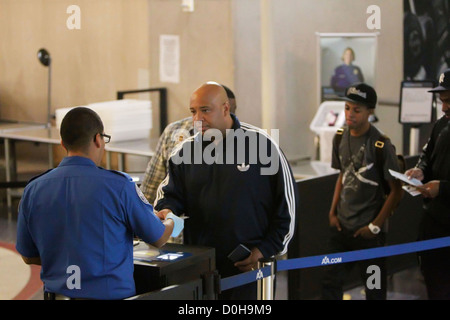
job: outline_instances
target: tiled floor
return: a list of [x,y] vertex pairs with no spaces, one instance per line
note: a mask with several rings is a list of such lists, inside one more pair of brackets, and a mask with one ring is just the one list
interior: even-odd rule
[[[0,300],[10,300],[14,298],[19,300],[32,299],[36,295],[38,299],[42,299],[42,283],[39,278],[40,267],[26,265],[22,260],[19,254],[15,251],[16,231],[16,213],[8,214],[5,207],[2,203],[0,206]],[[17,204],[17,200],[13,202]]]
[[[393,275],[388,278],[388,287],[387,300],[427,300],[427,295],[426,290],[420,270],[417,268],[406,269]],[[356,287],[346,292],[343,299],[354,300],[365,300],[364,287]]]

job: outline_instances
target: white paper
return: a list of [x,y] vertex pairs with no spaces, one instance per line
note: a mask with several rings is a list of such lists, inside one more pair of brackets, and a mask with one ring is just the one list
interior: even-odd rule
[[179,83],[180,81],[180,41],[178,35],[160,35],[160,63],[159,67],[160,77],[160,82]]
[[394,177],[410,185],[415,186],[419,186],[423,185],[421,181],[417,179],[413,178],[409,179],[405,174],[400,173],[393,170],[389,169],[390,174]]
[[420,193],[414,186],[409,185],[406,185],[402,186],[402,189],[409,193],[410,195],[414,197],[420,195],[421,195],[421,191]]

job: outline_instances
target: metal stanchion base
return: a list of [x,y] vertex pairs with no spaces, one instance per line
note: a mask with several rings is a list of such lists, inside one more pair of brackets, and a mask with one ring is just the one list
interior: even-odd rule
[[274,285],[276,269],[276,258],[263,258],[258,261],[258,267],[259,269],[267,267],[271,267],[271,275],[258,280],[258,300],[274,300],[275,293],[274,289]]

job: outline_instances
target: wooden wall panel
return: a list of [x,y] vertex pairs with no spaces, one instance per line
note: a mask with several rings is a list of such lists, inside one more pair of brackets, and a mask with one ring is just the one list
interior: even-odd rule
[[71,14],[66,13],[67,8],[75,2],[63,0],[1,0],[0,5],[0,83],[0,116],[4,119],[41,122],[46,122],[47,104],[47,83],[48,69],[38,62],[37,52],[42,46],[50,52],[52,59],[52,109],[114,99],[117,90],[134,89],[138,87],[138,70],[149,70],[149,53],[148,0],[132,0],[132,6],[128,0],[99,0],[93,1],[81,0],[75,1],[81,11],[81,28],[72,30],[67,28],[66,23]]

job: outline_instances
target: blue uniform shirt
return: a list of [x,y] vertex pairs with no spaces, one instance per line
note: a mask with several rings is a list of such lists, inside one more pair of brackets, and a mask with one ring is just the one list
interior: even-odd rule
[[58,167],[32,180],[25,189],[19,208],[17,240],[16,248],[20,254],[26,257],[40,257],[42,262],[41,277],[46,291],[62,294],[74,298],[78,297],[97,299],[119,299],[135,295],[135,286],[133,276],[133,234],[137,235],[146,242],[153,243],[161,237],[165,229],[159,218],[153,213],[153,209],[132,180],[125,174],[100,168],[87,158],[74,156],[64,158]]
[[331,79],[331,85],[337,92],[345,91],[346,88],[353,84],[357,82],[364,82],[364,77],[361,70],[358,66],[343,64],[335,68],[335,73]]

